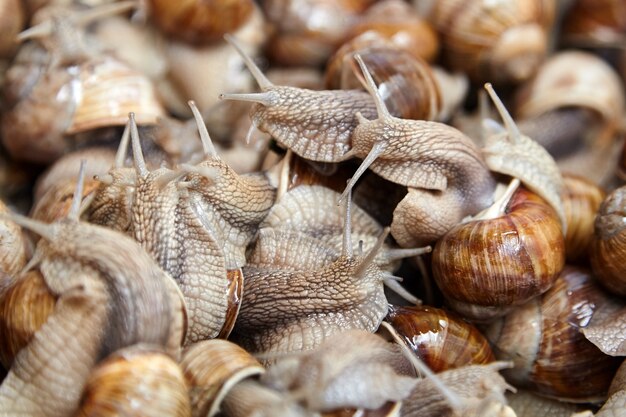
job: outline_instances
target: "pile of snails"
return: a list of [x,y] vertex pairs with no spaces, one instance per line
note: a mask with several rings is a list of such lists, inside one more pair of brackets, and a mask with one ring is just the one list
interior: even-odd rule
[[623,412],[626,402],[626,141],[626,2],[622,0],[405,1],[401,0],[186,0],[182,1],[0,0],[0,87],[0,416],[385,416],[613,416]]

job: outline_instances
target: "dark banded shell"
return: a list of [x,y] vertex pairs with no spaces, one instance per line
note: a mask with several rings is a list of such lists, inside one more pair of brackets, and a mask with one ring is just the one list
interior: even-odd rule
[[385,320],[389,322],[405,342],[434,373],[473,364],[484,364],[495,361],[495,357],[485,337],[472,325],[464,321],[455,314],[433,307],[414,306],[408,307],[392,306]]
[[438,241],[433,252],[433,274],[438,285],[446,297],[462,303],[492,307],[516,305],[522,304],[549,289],[565,264],[565,247],[559,219],[554,210],[541,197],[523,188],[519,188],[510,200],[504,215],[493,219],[470,221],[456,226]]

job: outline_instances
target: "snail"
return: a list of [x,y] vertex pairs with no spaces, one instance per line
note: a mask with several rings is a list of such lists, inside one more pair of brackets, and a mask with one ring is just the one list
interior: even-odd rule
[[585,338],[580,330],[585,328],[593,318],[595,312],[608,298],[593,281],[591,275],[581,268],[566,267],[559,276],[554,285],[543,295],[514,310],[504,318],[494,323],[486,333],[487,338],[493,343],[496,356],[500,359],[512,359],[515,364],[515,368],[505,374],[512,383],[528,388],[544,396],[575,402],[603,401],[619,360],[604,354]]
[[565,253],[564,240],[559,221],[553,209],[537,195],[523,188],[518,188],[519,181],[515,179],[494,205],[468,222],[457,225],[438,241],[433,251],[432,265],[434,279],[453,309],[476,320],[483,320],[503,315],[514,306],[524,304],[532,298],[548,290],[553,284],[565,263]]
[[397,280],[394,276],[378,267],[376,259],[388,233],[388,228],[380,235],[374,245],[366,252],[355,253],[352,247],[350,206],[347,202],[345,210],[341,252],[319,239],[287,229],[262,229],[243,272],[246,278],[245,294],[233,334],[233,339],[252,352],[283,353],[313,349],[329,336],[351,329],[374,331],[379,325],[388,309],[383,287],[384,282]]
[[82,140],[77,134],[99,128],[124,124],[129,109],[137,111],[140,124],[154,123],[164,112],[148,79],[118,60],[106,55],[97,55],[81,41],[79,25],[85,24],[105,14],[126,11],[133,4],[126,2],[107,6],[93,11],[59,14],[22,34],[21,39],[36,37],[49,37],[47,54],[40,49],[33,51],[34,46],[27,47],[19,54],[7,74],[7,81],[4,93],[8,109],[2,116],[2,130],[3,144],[14,158],[47,163],[57,158],[76,142]]
[[350,144],[352,133],[357,124],[356,113],[373,117],[375,113],[375,106],[366,92],[349,90],[316,91],[284,86],[277,86],[271,83],[243,50],[241,46],[234,38],[227,36],[227,40],[239,53],[262,90],[262,93],[240,94],[221,94],[219,99],[251,101],[255,103],[251,109],[252,128],[271,134],[279,143],[290,149],[296,154],[310,160],[325,162],[339,162],[350,148]]
[[[243,277],[240,272],[234,272],[245,264],[245,248],[256,232],[256,228],[271,206],[274,200],[274,190],[264,175],[251,175],[239,176],[218,157],[195,104],[191,103],[203,144],[205,160],[195,165],[184,164],[177,171],[163,168],[153,171],[148,170],[143,159],[136,125],[131,114],[130,131],[137,178],[134,199],[131,209],[131,227],[133,235],[178,282],[188,301],[190,324],[189,343],[230,333],[230,328],[223,326],[234,321],[230,316],[235,315],[239,305],[239,298],[229,294],[233,291],[241,291]],[[234,306],[230,300],[237,300]]]
[[187,386],[180,365],[156,346],[138,344],[118,350],[99,363],[92,371],[85,385],[76,416],[110,416],[112,412],[129,416],[137,416],[156,417],[160,416],[191,417],[191,410]]
[[[372,121],[357,113],[359,122],[352,135],[352,149],[344,155],[343,160],[356,155],[364,159],[344,191],[342,198],[350,191],[368,167],[383,178],[409,188],[408,196],[395,208],[391,230],[394,237],[402,247],[433,242],[464,217],[480,210],[488,205],[492,198],[494,182],[474,142],[459,131],[445,124],[434,122],[398,119],[390,115],[362,59],[356,54],[356,58],[367,81],[367,88],[376,103],[378,116]],[[432,209],[436,206],[441,208],[435,214]]]
[[626,187],[622,186],[611,193],[604,199],[596,215],[590,256],[592,269],[596,277],[607,289],[621,296],[626,296],[626,283],[623,260],[626,249],[624,227]]
[[31,342],[19,352],[8,375],[0,387],[0,406],[6,414],[67,415],[76,411],[82,390],[91,369],[101,356],[123,347],[142,342],[157,344],[173,356],[177,356],[184,336],[184,303],[174,283],[133,240],[117,232],[80,222],[78,218],[83,182],[84,164],[76,188],[75,197],[67,217],[49,225],[15,214],[10,216],[11,220],[41,236],[31,266],[38,264],[43,277],[52,294],[58,297],[53,313],[34,335]]
[[548,34],[553,24],[555,12],[555,3],[551,1],[537,0],[509,0],[497,2],[446,0],[435,2],[430,17],[440,36],[443,58],[451,68],[467,72],[475,82],[518,83],[532,76],[547,54],[548,44]]

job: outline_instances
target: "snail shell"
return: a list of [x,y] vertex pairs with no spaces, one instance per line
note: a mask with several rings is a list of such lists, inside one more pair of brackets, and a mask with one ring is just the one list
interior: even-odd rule
[[134,345],[134,346],[117,351],[96,366],[91,373],[86,383],[77,417],[108,417],[114,415],[122,415],[130,417],[158,417],[162,416],[191,417],[191,410],[189,397],[182,370],[176,362],[156,347],[148,345]]
[[181,363],[190,392],[193,416],[202,416],[211,417],[218,413],[222,402],[233,387],[245,379],[254,376],[260,375],[266,371],[257,360],[242,348],[225,340],[214,339],[193,344],[184,351]]
[[453,69],[467,72],[474,81],[501,83],[499,82],[520,82],[532,76],[546,55],[548,40],[547,32],[553,23],[556,2],[541,0],[511,0],[492,2],[480,0],[444,0],[435,2],[431,18],[440,34],[444,58]]
[[586,261],[589,257],[589,249],[594,231],[594,221],[599,208],[606,195],[604,191],[592,182],[582,177],[570,174],[563,174],[564,186],[562,193],[562,198],[565,214],[567,226],[567,231],[565,237],[565,241],[566,257],[569,262],[576,262],[582,259]]
[[613,134],[620,124],[625,105],[625,100],[622,84],[616,72],[603,60],[589,53],[578,51],[562,51],[549,58],[539,69],[535,77],[520,88],[517,99],[518,103],[516,114],[521,119],[537,117],[548,112],[568,107],[585,108],[600,116],[602,120],[599,137],[606,139],[611,138]]
[[425,20],[407,3],[401,0],[388,0],[379,2],[371,6],[358,20],[351,28],[346,37],[348,40],[359,36],[364,33],[373,33],[390,42],[394,47],[402,49],[410,53],[417,58],[430,62],[434,60],[438,52],[439,46],[438,36],[433,27]]
[[515,367],[507,375],[513,383],[528,387],[541,395],[574,402],[598,401],[605,397],[617,365],[620,360],[606,355],[584,337],[580,330],[590,324],[595,310],[607,300],[607,296],[594,282],[590,274],[584,270],[567,266],[555,282],[553,287],[544,294],[512,312],[500,321],[493,324],[486,334],[488,338],[494,345],[494,351],[499,359],[509,359],[514,361]]
[[[565,264],[565,248],[559,220],[554,211],[544,200],[522,187],[515,192],[503,211],[497,217],[483,220],[473,220],[456,226],[438,241],[433,252],[432,266],[434,279],[455,310],[470,308],[468,304],[493,309],[492,314],[501,315],[506,312],[496,310],[522,304],[550,288]],[[464,313],[475,314],[470,311]]]
[[361,12],[374,1],[370,0],[286,0],[269,0],[263,2],[263,9],[268,19],[276,28],[276,34],[270,39],[267,51],[271,59],[281,65],[296,66],[317,66],[323,64],[332,53]]
[[434,307],[414,306],[409,307],[391,306],[386,319],[402,339],[433,372],[439,372],[472,364],[485,364],[496,360],[486,338],[472,325],[464,321],[456,315]]
[[188,0],[173,2],[166,0],[149,0],[147,4],[152,19],[159,29],[173,37],[194,44],[200,44],[220,40],[224,34],[235,31],[249,19],[255,7],[254,2],[250,0]]
[[35,333],[46,321],[53,310],[56,302],[56,297],[52,295],[38,270],[31,270],[17,278],[13,284],[0,296],[0,332],[3,336],[0,346],[0,362],[9,369],[17,353],[29,343]]
[[591,263],[593,271],[596,277],[606,288],[619,295],[626,296],[626,257],[626,231],[624,227],[626,214],[626,186],[622,186],[608,195],[599,208],[595,221],[595,230],[591,247]]
[[605,46],[611,47],[623,42],[626,31],[626,4],[621,0],[577,0],[568,12],[563,24],[562,34],[563,39],[566,43],[580,46],[596,46],[600,47]]

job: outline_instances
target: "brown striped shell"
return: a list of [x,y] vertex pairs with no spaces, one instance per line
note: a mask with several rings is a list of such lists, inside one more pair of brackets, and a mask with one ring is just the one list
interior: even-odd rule
[[454,308],[459,309],[460,305],[476,305],[489,308],[508,307],[522,304],[550,288],[563,267],[565,260],[564,241],[559,222],[554,210],[535,194],[521,187],[515,193],[501,214],[493,219],[473,220],[456,226],[438,241],[433,252],[432,264],[435,281],[446,297],[455,304]]
[[54,309],[57,298],[52,294],[46,285],[40,272],[36,269],[27,272],[16,279],[9,288],[0,294],[0,333],[2,337],[0,347],[0,362],[8,369],[19,351],[29,343],[35,333],[46,321]]
[[567,14],[563,24],[562,35],[564,40],[567,44],[580,46],[582,47],[595,46],[600,47],[605,46],[610,47],[615,46],[624,41],[626,33],[626,4],[621,0],[577,0]]
[[160,30],[173,37],[194,44],[203,44],[220,40],[224,34],[235,31],[249,19],[255,7],[253,0],[186,0],[173,2],[166,0],[149,0],[147,4],[151,18]]
[[471,0],[440,0],[435,3],[431,18],[440,35],[444,59],[454,69],[466,72],[477,82],[520,82],[532,76],[546,55],[548,46],[548,33],[554,20],[555,2],[548,0],[517,0],[495,1]]
[[626,229],[624,228],[626,215],[626,186],[622,186],[608,195],[601,205],[595,219],[595,229],[591,249],[591,266],[597,279],[607,288],[613,292],[622,296],[626,296]]
[[121,415],[129,417],[159,417],[163,416],[182,417],[191,417],[191,408],[187,388],[182,370],[176,362],[156,347],[145,345],[134,345],[134,346],[117,351],[96,366],[90,375],[85,387],[77,417],[110,417],[114,415]]
[[492,325],[486,335],[494,345],[494,351],[500,360],[513,360],[515,368],[506,374],[514,384],[530,388],[541,395],[575,402],[600,401],[604,399],[620,359],[607,356],[584,337],[581,330],[590,324],[595,311],[606,301],[607,296],[595,282],[588,272],[580,268],[566,267],[550,289],[545,294],[514,310],[504,318]]
[[464,321],[457,315],[438,308],[421,306],[402,307],[398,306],[391,306],[386,319],[402,339],[433,372],[439,372],[472,364],[484,364],[495,361],[495,357],[485,337],[472,325]]
[[211,417],[219,412],[221,403],[235,385],[247,378],[259,375],[265,371],[263,367],[254,357],[238,346],[225,340],[212,340],[199,342],[188,347],[183,354],[181,364],[190,392],[192,411],[192,415],[199,417]]
[[563,174],[564,186],[562,194],[562,198],[567,225],[567,232],[565,236],[565,243],[566,255],[568,262],[588,262],[590,244],[593,237],[594,229],[594,221],[600,205],[604,199],[606,194],[601,188],[592,182],[580,176],[569,174]]

